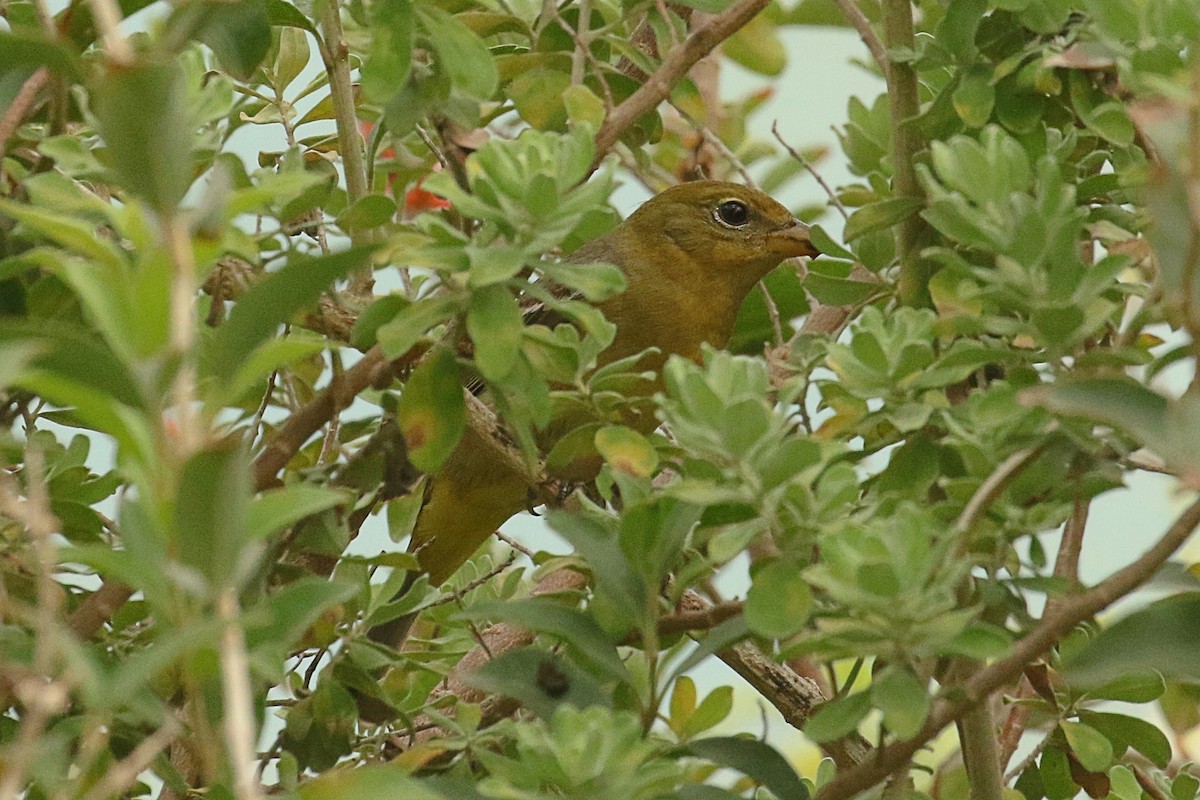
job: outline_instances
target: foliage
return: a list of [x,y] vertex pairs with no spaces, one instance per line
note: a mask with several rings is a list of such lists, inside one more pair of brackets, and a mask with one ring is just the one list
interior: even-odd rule
[[[855,774],[873,788],[896,771],[870,771],[988,702],[964,694],[982,674],[1002,719],[991,718],[1010,786],[1026,798],[1196,796],[1200,788],[1161,729],[1111,702],[1158,703],[1177,736],[1197,725],[1196,583],[1185,568],[1157,575],[1169,597],[1099,631],[1093,614],[1149,578],[1169,553],[1140,564],[1120,591],[1086,593],[1075,572],[1089,504],[1140,469],[1168,472],[1189,493],[1200,487],[1195,361],[1200,324],[1200,10],[1194,0],[979,0],[859,1],[869,44],[886,31],[888,95],[851,99],[837,136],[854,182],[834,189],[828,207],[800,209],[825,255],[802,268],[786,263],[746,301],[729,351],[666,360],[659,380],[627,360],[596,366],[615,331],[595,305],[626,289],[620,269],[563,258],[619,222],[609,199],[618,180],[633,178],[656,190],[699,175],[732,180],[749,167],[767,192],[794,183],[820,150],[791,154],[749,132],[765,92],[722,102],[699,70],[662,90],[674,108],[621,116],[698,27],[730,18],[753,1],[473,0],[75,2],[52,15],[41,1],[11,1],[0,40],[0,496],[0,796],[212,796],[582,798],[841,797]],[[427,483],[465,436],[521,465],[572,555],[477,553],[444,588],[431,588],[404,549]],[[730,685],[699,697],[690,669],[717,656],[763,678],[750,685],[836,760],[800,770],[737,723]],[[848,24],[831,0],[772,2],[725,38],[719,57],[772,80],[787,65],[789,28]],[[414,638],[399,653],[370,638],[371,628],[420,612]],[[939,776],[924,792],[967,797],[964,770],[920,756]],[[481,635],[529,631],[467,675]],[[973,796],[985,797],[995,758],[980,760],[963,736]],[[360,531],[384,523],[396,546],[372,557],[353,547]],[[747,579],[744,605],[719,596],[710,579],[722,570]],[[1019,664],[1003,660],[1058,619],[1065,627]],[[238,154],[250,129],[282,142],[249,162]],[[1037,736],[1035,754],[1012,766],[1013,731]],[[589,577],[558,592],[537,591],[567,567]],[[1041,535],[1062,527],[1068,542],[1051,565]],[[920,112],[905,120],[895,101],[910,79]],[[141,13],[147,31],[130,34],[107,17]],[[651,412],[665,427],[646,436],[628,423]],[[830,676],[799,699],[800,673]],[[917,297],[895,289],[917,275]]]

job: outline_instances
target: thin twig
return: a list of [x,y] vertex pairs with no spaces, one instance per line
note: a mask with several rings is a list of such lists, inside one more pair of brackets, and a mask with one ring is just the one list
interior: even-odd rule
[[764,280],[760,281],[758,286],[763,296],[775,339],[776,346],[781,347],[785,347],[785,340],[780,311]]
[[490,570],[485,574],[477,578],[446,596],[428,604],[425,608],[429,608],[450,603],[461,603],[466,594],[478,587],[482,586],[506,570],[514,564],[516,559],[516,553],[511,553],[504,561]]
[[216,606],[217,614],[225,623],[221,638],[220,663],[222,678],[223,716],[228,760],[234,775],[235,793],[238,800],[261,800],[262,788],[257,778],[256,759],[256,730],[249,670],[249,662],[244,635],[238,617],[239,610],[236,594],[231,588],[220,595]]
[[884,46],[877,36],[869,21],[859,8],[856,0],[833,0],[845,18],[855,29],[863,42],[867,47],[877,65],[886,78],[888,73],[889,61]]
[[[1053,570],[1054,577],[1066,579],[1074,591],[1079,586],[1078,567],[1088,517],[1090,501],[1077,496],[1072,514],[1064,526]],[[1018,746],[1032,709],[1027,703],[1018,702],[1034,695],[1033,687],[1026,678],[1018,682],[1016,701],[1010,710],[999,739],[1000,756],[999,761],[1002,769],[1007,766]],[[1047,612],[1058,610],[1063,598],[1048,596],[1046,604]]]
[[577,7],[578,16],[577,32],[573,32],[575,47],[572,56],[571,81],[572,85],[581,85],[585,76],[586,53],[590,49],[591,41],[590,26],[592,5],[591,0],[579,0]]
[[849,219],[849,212],[842,203],[836,193],[812,164],[810,160],[805,157],[783,139],[778,129],[778,119],[772,123],[772,133],[776,139],[791,157],[800,163],[804,169],[812,175],[819,185],[826,193],[844,219]]
[[182,460],[200,446],[203,436],[196,406],[197,376],[194,344],[198,322],[196,306],[197,283],[195,259],[187,223],[179,213],[171,213],[162,219],[161,230],[173,267],[170,291],[170,342],[173,351],[180,360],[172,384],[172,396],[178,433],[176,438],[178,454]]
[[594,171],[626,130],[642,116],[656,108],[670,93],[675,84],[702,58],[735,33],[768,5],[769,0],[738,0],[724,11],[716,15],[692,32],[682,45],[672,50],[659,67],[638,89],[609,114],[596,136],[596,156],[590,169]]
[[958,685],[950,688],[935,704],[920,732],[911,738],[883,747],[867,762],[841,773],[817,793],[816,800],[848,800],[885,779],[946,727],[1021,673],[1026,665],[1049,650],[1077,625],[1133,591],[1151,577],[1190,536],[1200,522],[1200,500],[1195,500],[1176,520],[1161,538],[1140,557],[1095,586],[1064,602],[1057,611],[1047,614],[1036,628],[1014,645],[1009,655],[996,661]]
[[[354,91],[350,73],[349,48],[346,42],[340,16],[340,3],[336,0],[329,0],[320,16],[320,27],[325,44],[322,54],[328,78],[349,204],[353,204],[369,192],[363,140],[358,128]],[[370,295],[373,282],[373,273],[370,267],[363,267],[351,276],[349,291],[356,295]],[[366,238],[361,233],[350,237],[355,243]]]
[[[317,461],[318,465],[324,465],[336,459],[339,447],[340,412],[336,410],[329,420],[328,426]],[[344,371],[340,355],[337,350],[330,350],[331,380],[336,380]]]
[[124,65],[132,64],[135,59],[135,54],[125,37],[121,34],[119,27],[122,21],[121,12],[116,0],[91,0],[90,4],[92,8],[94,22],[108,56],[111,61]]
[[10,104],[0,116],[0,163],[5,158],[7,141],[14,135],[29,111],[43,86],[47,83],[49,76],[48,71],[44,66],[36,70],[27,78]]
[[705,124],[697,120],[677,104],[671,103],[672,108],[698,132],[707,141],[724,156],[729,163],[739,174],[746,185],[757,189],[757,185],[743,162],[724,142],[720,137]]
[[181,727],[175,718],[169,717],[166,722],[150,735],[141,741],[121,760],[107,768],[101,778],[84,797],[84,800],[104,800],[111,797],[123,795],[127,789],[133,785],[159,754],[169,746],[179,734]]
[[1043,446],[1022,449],[1012,454],[993,471],[981,484],[964,507],[953,527],[953,532],[960,537],[957,549],[958,556],[964,555],[969,543],[967,534],[972,530],[985,510],[1006,490],[1013,480],[1041,454]]
[[1033,764],[1049,744],[1052,736],[1048,734],[1038,742],[1027,756],[1021,760],[1017,766],[1004,775],[1004,779],[1006,783],[1020,776],[1029,766]]
[[41,451],[32,441],[32,417],[26,411],[26,499],[21,500],[15,478],[0,472],[0,513],[22,524],[30,534],[36,584],[36,607],[33,611],[31,627],[34,635],[32,673],[13,680],[14,692],[21,703],[20,724],[15,738],[3,753],[4,768],[0,773],[0,800],[14,800],[19,796],[32,766],[38,757],[41,738],[50,720],[65,708],[69,700],[69,687],[53,675],[62,650],[57,620],[63,592],[53,576],[58,560],[54,537],[61,527],[52,512],[45,482],[44,460]]

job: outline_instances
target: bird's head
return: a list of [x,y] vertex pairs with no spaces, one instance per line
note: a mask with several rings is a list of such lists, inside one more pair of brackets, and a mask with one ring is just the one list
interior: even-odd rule
[[688,257],[706,265],[707,269],[742,274],[756,281],[786,258],[819,255],[810,239],[808,227],[794,218],[784,206],[758,190],[734,183],[715,181],[695,181],[671,187],[643,204],[626,222],[626,226],[637,232],[639,240],[650,243],[666,238]]

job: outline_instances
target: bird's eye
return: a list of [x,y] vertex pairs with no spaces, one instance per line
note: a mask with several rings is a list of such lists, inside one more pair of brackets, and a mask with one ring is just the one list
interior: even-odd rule
[[739,228],[745,226],[750,220],[750,211],[746,204],[738,200],[724,200],[716,207],[714,215],[717,221],[729,227]]

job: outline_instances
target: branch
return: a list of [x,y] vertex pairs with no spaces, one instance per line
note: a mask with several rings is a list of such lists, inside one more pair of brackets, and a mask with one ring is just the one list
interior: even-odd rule
[[[1079,586],[1078,565],[1091,501],[1076,497],[1072,515],[1065,524],[1053,571],[1053,576],[1069,580],[1072,590]],[[1007,766],[1018,746],[1032,709],[1028,704],[1017,702],[1012,705],[1000,736],[1000,764],[1002,769]],[[1028,679],[1022,679],[1018,685],[1016,699],[1020,700],[1034,696],[1034,690]],[[1048,596],[1045,607],[1047,612],[1055,612],[1063,602],[1061,597]]]
[[662,617],[658,620],[657,628],[659,636],[669,636],[674,634],[695,631],[710,630],[725,621],[741,614],[744,609],[745,601],[732,601],[694,610],[685,610],[675,614]]
[[[329,0],[320,19],[321,31],[324,42],[321,52],[328,77],[336,127],[346,183],[349,206],[369,192],[363,139],[358,129],[354,89],[351,79],[349,59],[349,48],[346,42],[340,16],[340,6],[337,0]],[[373,280],[373,274],[369,267],[355,272],[351,278],[349,290],[353,295],[369,294]]]
[[[922,142],[911,122],[919,113],[917,76],[910,64],[891,60],[885,74],[887,82],[891,122],[893,185],[895,197],[924,199],[916,175],[914,163],[916,153],[921,149]],[[897,252],[901,269],[897,291],[901,304],[912,306],[928,305],[929,297],[927,288],[928,268],[918,261],[919,238],[924,226],[919,216],[913,214],[901,222],[896,228]],[[884,39],[888,49],[914,47],[913,9],[910,0],[883,0]]]
[[911,739],[897,742],[883,748],[869,761],[839,775],[816,795],[816,800],[848,800],[885,779],[899,768],[947,725],[962,717],[994,691],[1016,678],[1028,663],[1047,652],[1077,625],[1139,587],[1185,542],[1200,522],[1200,500],[1196,500],[1176,520],[1164,535],[1141,557],[1092,588],[1066,601],[1056,610],[1047,612],[1038,627],[1016,644],[1010,655],[994,662],[957,686],[950,687],[936,703],[920,732]]
[[670,93],[675,84],[701,59],[745,25],[768,4],[770,0],[738,0],[734,4],[693,31],[680,47],[673,49],[655,72],[646,79],[645,83],[608,115],[596,136],[596,155],[590,170],[596,169],[624,132],[640,117],[656,108]]
[[36,70],[27,78],[10,104],[0,116],[0,162],[4,160],[6,143],[15,133],[20,126],[42,87],[48,82],[49,72],[43,67]]
[[255,489],[261,491],[275,484],[275,476],[299,450],[308,439],[336,414],[350,405],[358,394],[370,386],[385,386],[394,374],[397,362],[389,362],[377,345],[367,352],[360,361],[337,376],[306,405],[291,415],[275,436],[254,461],[252,469]]
[[889,61],[885,49],[872,28],[870,22],[857,5],[856,0],[833,0],[845,18],[855,29],[870,52],[874,60],[886,78],[889,71]]

